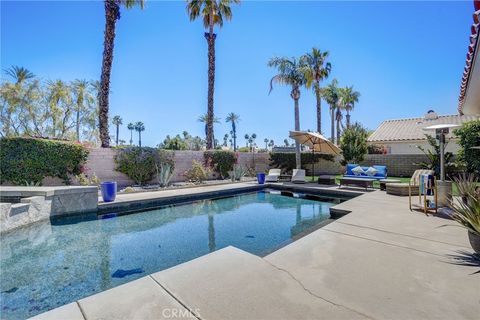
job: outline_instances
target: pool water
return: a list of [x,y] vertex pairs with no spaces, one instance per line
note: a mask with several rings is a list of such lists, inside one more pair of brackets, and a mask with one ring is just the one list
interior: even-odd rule
[[328,208],[341,200],[316,201],[300,197],[293,197],[263,191],[212,200],[203,200],[188,204],[173,206],[105,219],[94,214],[88,217],[63,218],[36,224],[1,236],[0,275],[1,300],[0,319],[26,318],[93,294],[190,260],[230,245],[254,254],[263,255],[291,241],[295,237],[330,217]]

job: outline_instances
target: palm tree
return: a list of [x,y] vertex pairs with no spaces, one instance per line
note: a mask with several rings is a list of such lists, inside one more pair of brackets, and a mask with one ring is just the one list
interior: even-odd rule
[[325,100],[329,105],[330,106],[331,122],[331,133],[330,140],[335,143],[335,127],[336,113],[336,109],[338,102],[339,98],[338,89],[337,84],[338,86],[338,81],[334,78],[331,83],[326,87],[322,89],[322,95]]
[[215,71],[215,43],[216,35],[214,31],[215,24],[222,28],[224,19],[231,20],[232,17],[231,4],[238,4],[241,0],[187,0],[187,11],[191,21],[196,20],[200,15],[203,19],[203,26],[209,31],[204,34],[208,44],[208,84],[207,133],[207,149],[212,149],[213,138],[214,108],[214,93]]
[[288,139],[284,139],[284,143],[285,147],[289,147],[290,144],[289,143]]
[[122,4],[125,8],[129,9],[135,6],[139,6],[143,9],[145,1],[143,0],[104,0],[105,14],[104,50],[103,55],[99,95],[99,132],[102,147],[109,147],[110,139],[108,125],[109,100],[110,86],[110,80],[113,57],[115,35],[116,23],[119,18],[120,20],[120,7]]
[[118,146],[119,132],[119,126],[123,124],[122,119],[119,115],[117,115],[113,117],[112,122],[116,127],[116,146]]
[[246,133],[244,137],[246,141],[246,147],[248,147],[248,143],[250,136],[247,134]]
[[[64,138],[64,134],[66,133],[66,122],[70,116],[71,109],[69,107],[71,100],[71,95],[70,88],[64,81],[60,80],[54,81],[48,81],[48,100],[50,109],[50,113],[52,120],[52,126],[51,130],[53,138]],[[57,128],[59,130],[59,134],[57,137]]]
[[16,66],[12,66],[9,68],[4,70],[5,73],[10,76],[15,80],[15,84],[20,84],[26,81],[35,77],[35,75],[27,69],[23,67]]
[[76,129],[76,140],[80,142],[80,127],[82,115],[82,112],[85,112],[88,106],[89,105],[93,104],[95,99],[92,95],[90,89],[89,91],[90,83],[86,80],[80,80],[78,79],[73,82],[72,86],[73,94],[75,97],[76,111],[75,109],[76,115],[75,127]]
[[226,123],[231,122],[232,127],[232,131],[233,145],[234,151],[236,151],[236,137],[237,139],[236,132],[236,126],[239,120],[240,120],[240,116],[232,112],[228,114],[226,118]]
[[264,139],[265,146],[265,150],[268,150],[268,145],[269,139],[267,138]]
[[[208,114],[204,114],[200,116],[199,115],[198,121],[204,123],[204,128],[206,139],[208,138]],[[213,122],[214,123],[220,123],[220,119],[218,117],[214,117]],[[213,132],[212,134],[213,140],[215,140]]]
[[357,103],[360,96],[359,92],[354,90],[352,85],[351,87],[346,87],[341,90],[340,93],[340,97],[342,100],[343,108],[346,112],[346,127],[350,129],[350,113],[353,109],[356,102]]
[[274,140],[270,140],[269,145],[272,149],[273,148],[275,144],[274,145]]
[[228,143],[227,143],[229,135],[227,134],[225,134],[223,140],[224,141],[223,146],[226,147],[227,147]]
[[[305,85],[306,81],[305,77],[296,58],[274,57],[269,61],[268,66],[276,68],[278,70],[278,74],[273,77],[270,82],[270,93],[273,89],[273,84],[275,83],[292,86],[290,95],[294,102],[295,124],[295,130],[300,131],[299,109],[300,89],[301,86]],[[296,150],[296,165],[297,169],[301,169],[300,148],[300,144],[296,142],[295,144]]]
[[136,122],[134,126],[135,126],[135,131],[137,131],[139,135],[139,147],[141,147],[141,132],[145,130],[145,126],[144,126],[143,122]]
[[130,145],[134,144],[133,143],[133,130],[135,130],[135,125],[133,123],[129,123],[127,126],[128,130],[130,130],[131,136],[130,141]]
[[320,82],[324,79],[328,78],[331,71],[331,66],[330,62],[326,62],[328,57],[329,53],[328,51],[322,52],[316,48],[312,48],[312,51],[306,54],[301,57],[302,68],[303,73],[305,74],[306,82],[305,86],[308,88],[313,88],[316,98],[317,129],[318,133],[322,133],[321,126],[321,89]]

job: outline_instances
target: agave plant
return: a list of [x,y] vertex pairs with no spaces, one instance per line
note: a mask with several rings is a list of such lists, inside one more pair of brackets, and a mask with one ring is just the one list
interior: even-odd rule
[[459,196],[464,197],[468,196],[470,194],[475,194],[477,189],[477,186],[479,182],[478,178],[473,174],[464,173],[456,177],[453,178],[458,190]]
[[462,197],[462,201],[453,201],[451,205],[453,212],[450,216],[454,220],[456,221],[468,230],[469,239],[472,247],[476,252],[480,254],[480,187],[477,186],[477,180],[473,177],[465,175],[464,176],[456,179],[457,186]]
[[480,199],[477,193],[470,193],[465,196],[466,201],[459,201],[452,203],[451,208],[454,211],[451,215],[452,218],[466,228],[468,231],[480,236]]
[[231,180],[234,181],[240,181],[243,176],[247,173],[247,170],[243,167],[238,165],[234,165],[233,168],[231,176]]
[[157,178],[158,183],[161,188],[164,188],[168,186],[172,177],[173,177],[173,172],[172,167],[170,164],[166,163],[162,163],[158,166],[156,163],[155,166],[156,166]]

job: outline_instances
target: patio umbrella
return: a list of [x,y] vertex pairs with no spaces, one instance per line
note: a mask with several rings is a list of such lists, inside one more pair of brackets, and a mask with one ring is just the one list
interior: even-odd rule
[[[322,154],[339,155],[341,154],[341,149],[332,142],[319,133],[317,132],[294,131],[290,131],[289,136],[297,142],[304,145],[308,146],[312,150],[313,158],[315,153],[315,152],[322,153]],[[314,161],[312,161],[312,174],[314,177]]]

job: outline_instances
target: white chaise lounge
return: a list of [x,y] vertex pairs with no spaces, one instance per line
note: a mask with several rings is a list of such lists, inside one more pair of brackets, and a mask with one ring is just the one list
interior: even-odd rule
[[305,178],[305,170],[301,169],[293,169],[292,177],[291,182],[294,183],[306,183]]
[[279,178],[281,174],[281,169],[270,169],[267,176],[266,175],[265,182],[278,182]]

